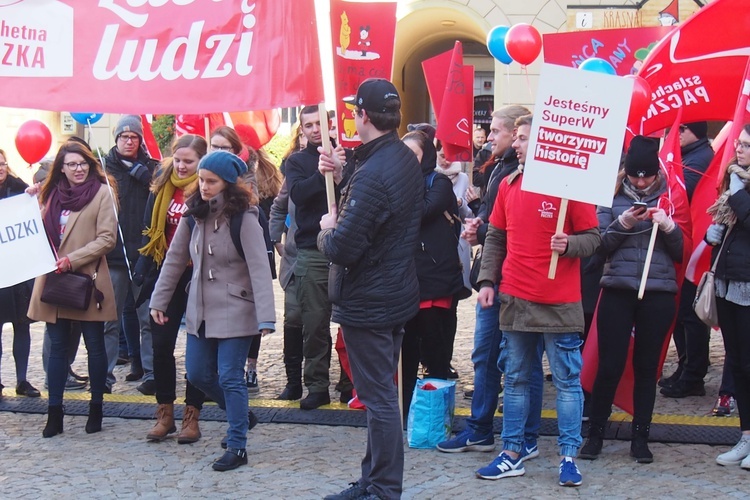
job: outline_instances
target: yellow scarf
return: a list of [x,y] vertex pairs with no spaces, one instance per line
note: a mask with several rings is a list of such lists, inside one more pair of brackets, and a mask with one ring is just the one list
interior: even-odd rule
[[165,231],[167,220],[167,212],[176,189],[183,189],[197,179],[197,172],[187,178],[181,179],[178,177],[176,171],[173,170],[169,179],[157,194],[155,200],[151,218],[152,226],[143,231],[143,234],[149,237],[149,242],[143,247],[138,250],[141,254],[152,257],[159,268],[164,259],[168,247],[167,245]]

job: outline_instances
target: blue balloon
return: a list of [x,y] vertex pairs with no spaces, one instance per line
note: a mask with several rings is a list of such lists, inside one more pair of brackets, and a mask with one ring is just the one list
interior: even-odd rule
[[103,113],[71,113],[71,115],[75,121],[79,123],[84,125],[89,124],[93,124],[99,121],[103,117]]
[[513,59],[508,53],[505,46],[505,38],[507,33],[510,28],[509,26],[496,26],[488,32],[486,45],[491,55],[500,62],[507,65],[512,63]]
[[579,69],[586,71],[590,71],[595,72],[613,75],[616,75],[616,71],[614,67],[607,61],[603,59],[594,57],[587,59],[580,64]]

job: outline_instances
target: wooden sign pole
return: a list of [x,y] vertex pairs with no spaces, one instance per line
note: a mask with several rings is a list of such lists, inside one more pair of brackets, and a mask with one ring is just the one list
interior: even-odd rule
[[[564,225],[565,219],[567,214],[568,202],[569,200],[565,198],[562,198],[557,222],[555,234],[562,232]],[[548,275],[548,279],[554,279],[556,274],[557,262],[558,264],[559,252],[553,251],[551,256],[551,260]]]
[[[332,147],[329,134],[328,119],[328,115],[325,103],[321,103],[318,105],[321,128],[321,136],[323,149],[326,154],[330,155],[332,151]],[[329,214],[331,210],[330,207],[336,203],[334,181],[332,172],[327,172],[325,175],[326,193],[327,199],[327,205],[329,208]]]

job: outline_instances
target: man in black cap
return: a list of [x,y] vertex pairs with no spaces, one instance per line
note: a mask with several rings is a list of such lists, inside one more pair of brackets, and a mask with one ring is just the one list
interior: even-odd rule
[[[704,378],[708,371],[709,357],[710,328],[698,318],[692,306],[693,301],[696,294],[697,286],[686,278],[682,286],[678,313],[673,333],[674,342],[678,353],[678,367],[672,375],[659,381],[661,394],[670,397],[681,398],[689,396],[705,396]],[[713,159],[714,153],[707,139],[707,121],[680,124],[680,143],[685,182],[688,198],[690,200],[697,184]]]
[[[369,79],[360,84],[356,96],[344,100],[355,105],[355,124],[363,144],[354,151],[355,170],[339,204],[339,215],[335,206],[320,221],[321,230],[317,240],[318,247],[332,263],[330,278],[333,307],[332,320],[341,325],[351,365],[353,382],[360,400],[367,408],[368,436],[366,453],[361,465],[361,477],[345,490],[326,499],[375,498],[387,499],[401,498],[404,462],[402,425],[395,379],[405,322],[416,315],[419,309],[419,292],[414,255],[418,242],[424,192],[424,183],[419,163],[409,148],[399,140],[397,133],[401,118],[399,93],[390,81],[382,79]],[[341,175],[342,164],[337,158],[321,153],[319,170]]]
[[[116,143],[104,159],[104,170],[116,180],[119,210],[118,217],[119,230],[117,246],[106,256],[114,289],[118,320],[105,322],[105,345],[108,359],[107,392],[111,392],[112,386],[116,380],[113,371],[117,361],[119,349],[119,334],[124,310],[127,304],[134,308],[137,291],[130,278],[139,255],[138,250],[142,243],[143,219],[152,176],[159,167],[159,162],[149,157],[143,145],[143,130],[140,116],[134,115],[123,115],[117,123],[114,133]],[[155,395],[155,384],[153,380],[153,357],[148,302],[137,309],[140,334],[129,342],[133,355],[131,362],[131,373],[126,376],[127,381],[146,379],[136,388],[145,395]]]

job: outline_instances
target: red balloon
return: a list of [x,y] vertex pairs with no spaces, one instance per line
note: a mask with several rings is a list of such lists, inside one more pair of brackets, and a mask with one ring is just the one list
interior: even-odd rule
[[523,65],[531,64],[540,54],[542,46],[542,37],[536,28],[526,23],[520,23],[511,27],[508,31],[505,37],[505,44],[508,54],[516,61]]
[[52,143],[52,136],[48,127],[40,121],[36,120],[29,120],[21,125],[16,135],[15,142],[16,148],[20,155],[28,164],[32,164],[41,160],[48,153]]
[[627,75],[623,78],[627,78],[633,80],[633,88],[627,123],[631,124],[639,122],[645,115],[651,103],[651,89],[649,83],[642,77],[635,75]]

